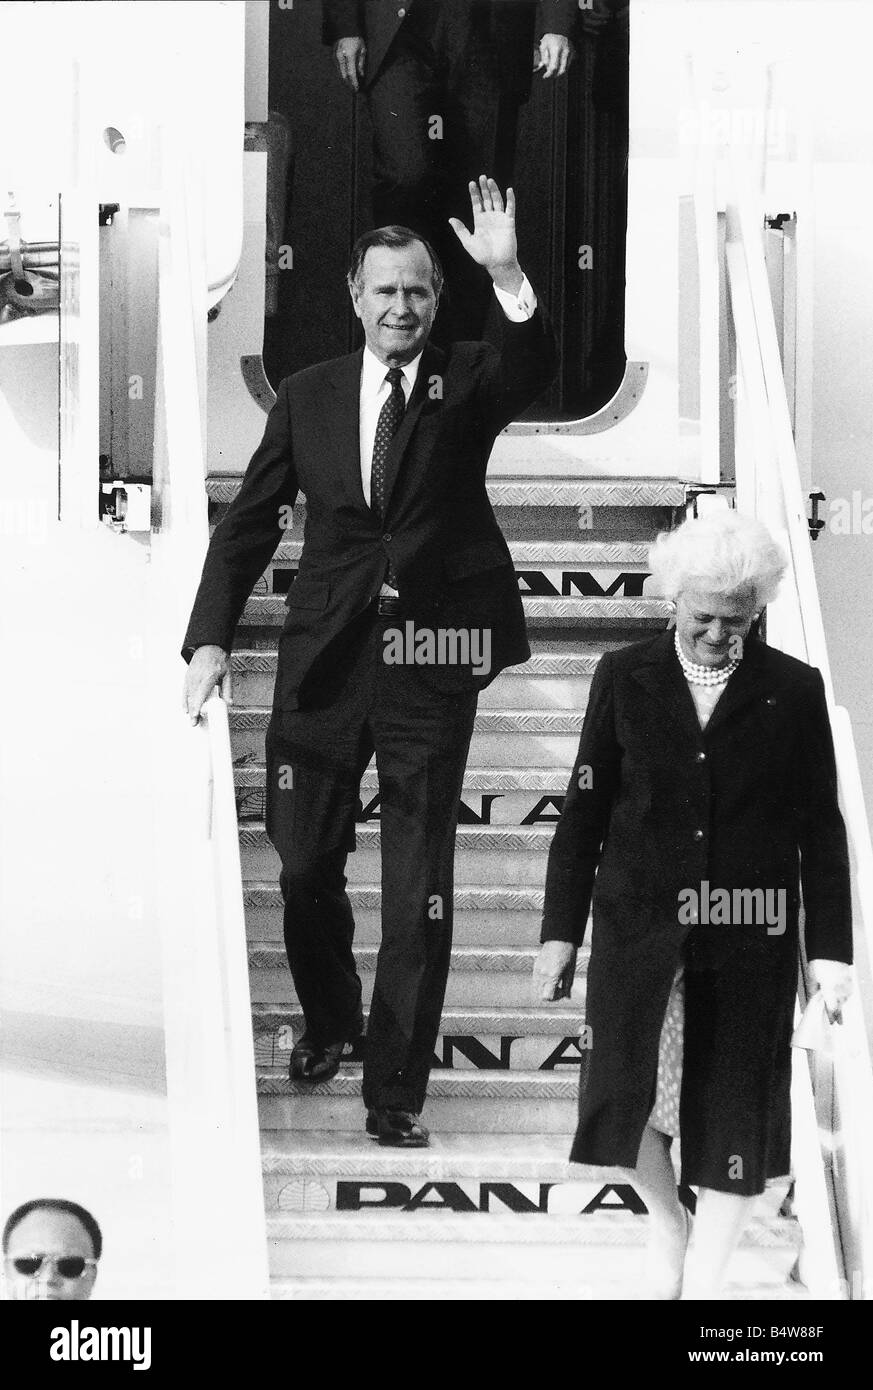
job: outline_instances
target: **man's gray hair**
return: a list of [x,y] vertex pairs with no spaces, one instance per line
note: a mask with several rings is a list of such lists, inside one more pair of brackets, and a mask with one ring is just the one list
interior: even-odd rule
[[351,259],[347,279],[350,288],[358,286],[361,278],[364,259],[370,249],[376,247],[387,247],[393,249],[401,249],[419,242],[424,247],[430,257],[432,268],[432,286],[436,297],[440,295],[444,281],[444,273],[439,259],[430,243],[420,235],[407,227],[395,224],[374,229],[362,235],[356,242],[352,250]]
[[774,599],[787,566],[785,554],[762,522],[726,509],[687,520],[674,530],[659,535],[649,551],[649,566],[658,592],[668,599],[676,599],[680,593],[689,589],[726,594],[749,589],[753,591],[756,605],[762,607]]

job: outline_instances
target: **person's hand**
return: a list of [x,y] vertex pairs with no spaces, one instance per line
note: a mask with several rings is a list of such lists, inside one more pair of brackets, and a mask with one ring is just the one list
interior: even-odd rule
[[561,34],[547,33],[542,36],[536,54],[537,60],[534,65],[534,70],[541,72],[544,79],[565,74],[575,55],[573,46],[569,38]]
[[334,55],[341,79],[357,93],[363,78],[366,55],[366,45],[362,36],[340,38],[334,46]]
[[575,974],[577,950],[572,943],[555,940],[543,943],[534,966],[533,975],[533,999],[535,1003],[548,1002],[570,997],[571,990]]
[[852,967],[841,962],[824,959],[814,959],[809,962],[810,978],[818,985],[823,997],[824,1006],[830,1022],[842,1023],[842,1005],[850,996],[853,990],[853,978]]
[[522,286],[523,274],[518,263],[515,223],[515,199],[513,190],[507,187],[505,208],[502,195],[495,181],[482,175],[477,183],[472,180],[469,184],[473,222],[473,233],[458,218],[450,218],[449,222],[467,253],[488,271],[497,287],[516,295]]
[[203,705],[214,689],[229,671],[228,654],[216,645],[203,645],[196,649],[187,668],[185,679],[183,697],[183,709],[190,719],[192,725],[196,725]]

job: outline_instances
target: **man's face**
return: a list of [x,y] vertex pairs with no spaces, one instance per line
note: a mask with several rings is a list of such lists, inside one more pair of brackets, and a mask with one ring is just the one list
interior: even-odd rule
[[366,253],[357,282],[351,289],[353,307],[363,325],[367,346],[385,366],[403,366],[417,356],[427,341],[437,307],[437,298],[433,289],[431,260],[425,248],[419,241],[402,248],[372,247]]
[[[45,1209],[36,1209],[23,1218],[12,1230],[4,1260],[8,1298],[19,1300],[80,1301],[90,1299],[96,1277],[96,1267],[90,1264],[82,1264],[82,1260],[91,1260],[94,1254],[90,1237],[78,1218],[72,1214]],[[33,1273],[16,1269],[16,1261],[27,1261],[39,1255],[43,1256],[39,1268]]]

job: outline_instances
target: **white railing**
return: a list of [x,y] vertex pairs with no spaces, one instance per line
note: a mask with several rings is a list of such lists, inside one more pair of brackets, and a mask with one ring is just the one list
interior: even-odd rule
[[177,1297],[254,1299],[268,1296],[267,1254],[241,872],[225,688],[207,699],[200,724],[193,729],[180,707],[183,675],[179,649],[209,536],[204,482],[206,273],[202,234],[202,205],[196,167],[183,165],[170,139],[164,142],[162,201],[158,226],[159,329],[155,434],[152,581],[150,587],[150,671],[164,794],[156,834],[162,871],[156,889],[162,929],[167,1086],[171,1138]]
[[[873,852],[848,713],[835,707],[825,636],[763,248],[763,212],[747,167],[735,154],[730,160],[726,206],[726,264],[737,353],[735,415],[738,507],[761,518],[782,542],[790,557],[789,574],[778,598],[767,610],[767,641],[820,669],[831,714],[841,798],[853,862],[853,898],[856,917],[855,938],[861,977],[866,984],[873,961]],[[860,993],[859,988],[845,1007],[833,1058],[814,1056],[811,1067],[820,1143],[833,1206],[832,1225],[839,1239],[846,1283],[838,1291],[854,1298],[872,1296],[873,1279],[873,1073]],[[819,1222],[803,1229],[809,1247],[808,1276],[821,1297],[835,1296],[825,1268],[827,1249]],[[801,1114],[801,1129],[809,1139],[815,1131]],[[807,1151],[799,1161],[809,1164]]]

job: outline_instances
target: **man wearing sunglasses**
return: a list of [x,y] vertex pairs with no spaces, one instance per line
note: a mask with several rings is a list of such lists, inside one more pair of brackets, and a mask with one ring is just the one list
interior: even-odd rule
[[83,1301],[91,1298],[102,1248],[102,1236],[97,1222],[89,1212],[75,1202],[54,1198],[40,1198],[21,1205],[7,1218],[2,1239],[6,1298],[16,1300],[51,1301]]

